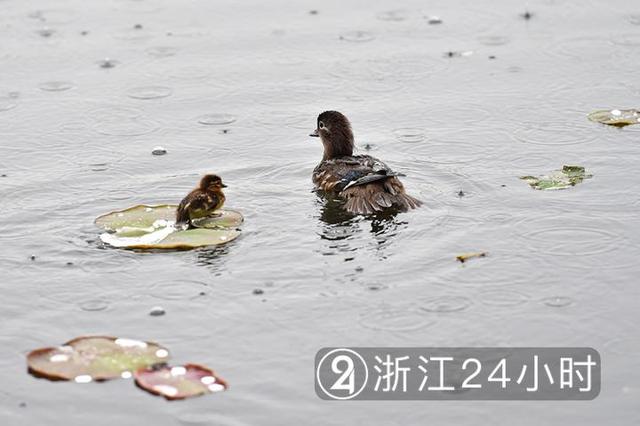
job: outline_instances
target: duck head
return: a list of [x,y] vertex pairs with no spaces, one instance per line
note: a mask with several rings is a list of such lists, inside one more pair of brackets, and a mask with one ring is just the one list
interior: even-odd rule
[[318,116],[317,121],[317,128],[309,135],[313,137],[320,137],[324,147],[324,160],[345,156],[349,156],[353,154],[354,140],[350,122],[342,113],[335,111],[325,111]]
[[228,187],[222,182],[222,179],[218,175],[212,174],[208,174],[203,176],[200,182],[199,186],[201,190],[220,191],[223,187],[224,188]]

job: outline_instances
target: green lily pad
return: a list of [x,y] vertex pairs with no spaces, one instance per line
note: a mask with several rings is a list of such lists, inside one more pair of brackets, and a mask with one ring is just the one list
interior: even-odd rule
[[588,118],[592,121],[612,126],[620,127],[624,127],[629,125],[640,124],[640,111],[636,109],[632,109],[622,110],[614,109],[612,110],[601,110],[593,112],[588,115]]
[[540,190],[556,190],[565,189],[576,185],[584,180],[592,177],[592,174],[587,174],[584,167],[571,165],[564,165],[562,170],[553,171],[550,175],[535,177],[537,176],[523,176],[519,178],[525,180],[532,188]]
[[124,210],[112,212],[98,217],[95,221],[96,225],[107,231],[100,235],[100,239],[105,243],[114,247],[134,249],[167,249],[180,250],[224,244],[237,238],[240,234],[236,228],[242,223],[243,217],[240,212],[229,209],[220,209],[215,215],[194,221],[193,225],[198,227],[186,230],[175,226],[175,219],[176,205],[139,205]]
[[218,392],[226,390],[228,386],[226,382],[220,378],[209,368],[195,364],[186,364],[182,366],[170,366],[166,365],[155,367],[138,369],[134,374],[136,385],[149,392],[156,395],[163,396],[169,400],[174,400],[197,396],[205,394]]
[[129,339],[104,336],[88,336],[74,339],[61,346],[37,349],[27,354],[27,361],[29,372],[35,376],[53,380],[72,380],[81,383],[119,378],[128,378],[137,370],[159,364],[166,363],[169,358],[169,350],[155,343]]
[[[123,210],[111,212],[98,217],[94,222],[97,226],[107,231],[115,231],[124,227],[139,228],[149,228],[154,226],[158,221],[175,222],[177,205],[169,204],[162,205],[138,205]],[[235,210],[229,209],[220,209],[214,216],[201,219],[201,220],[194,222],[195,226],[203,228],[235,228],[241,225],[244,219],[241,213]]]

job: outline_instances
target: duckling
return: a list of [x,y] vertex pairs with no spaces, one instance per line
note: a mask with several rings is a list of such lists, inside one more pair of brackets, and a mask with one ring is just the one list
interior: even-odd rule
[[422,202],[413,197],[406,194],[402,183],[398,178],[401,174],[393,172],[388,166],[379,160],[369,155],[353,155],[354,141],[353,134],[349,120],[341,113],[336,111],[325,111],[318,116],[316,129],[310,136],[320,138],[324,147],[324,154],[322,160],[314,169],[312,179],[317,189],[323,191],[337,194],[346,200],[344,207],[347,211],[353,214],[372,214],[393,207],[401,211],[406,211],[420,206]]
[[185,224],[189,227],[192,227],[192,220],[209,216],[222,207],[225,201],[225,196],[222,189],[227,187],[222,181],[220,177],[214,174],[207,174],[201,179],[198,187],[190,192],[180,203],[177,209],[176,216],[176,224]]

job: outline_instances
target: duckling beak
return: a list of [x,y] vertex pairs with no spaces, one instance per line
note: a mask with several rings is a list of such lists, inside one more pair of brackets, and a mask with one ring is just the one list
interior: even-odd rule
[[227,185],[222,183],[219,185],[223,188],[227,188]]
[[320,136],[319,133],[318,129],[316,129],[308,136],[314,137],[318,137]]

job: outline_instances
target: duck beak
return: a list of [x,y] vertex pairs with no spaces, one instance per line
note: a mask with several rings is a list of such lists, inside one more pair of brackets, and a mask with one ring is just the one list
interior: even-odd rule
[[222,189],[223,188],[227,188],[227,185],[222,183],[221,184]]
[[318,137],[320,136],[319,133],[318,129],[316,129],[310,134],[309,135],[309,136],[314,137]]

